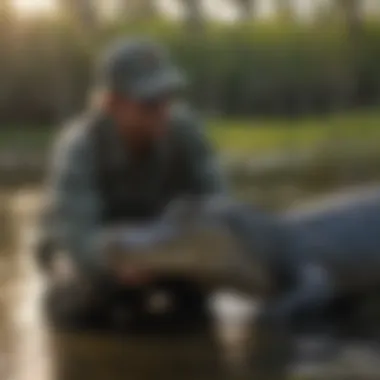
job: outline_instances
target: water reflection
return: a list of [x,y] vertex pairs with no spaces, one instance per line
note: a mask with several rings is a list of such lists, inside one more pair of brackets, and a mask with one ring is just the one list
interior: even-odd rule
[[[5,227],[0,234],[0,380],[78,380],[87,379],[100,380],[132,378],[138,380],[163,379],[183,380],[198,379],[217,380],[224,379],[241,380],[251,378],[249,367],[249,351],[251,332],[250,322],[256,309],[251,302],[232,293],[223,293],[215,296],[210,302],[217,319],[213,330],[205,333],[161,337],[157,336],[133,336],[104,334],[100,335],[59,333],[47,329],[40,311],[39,302],[44,285],[34,265],[30,252],[30,244],[33,238],[34,215],[39,202],[35,192],[27,192],[0,196],[2,209],[0,219]],[[372,360],[370,356],[364,356],[354,353],[335,362],[325,368],[318,368],[318,378],[346,378],[347,373],[356,378],[367,378],[380,379],[379,370],[379,355]],[[299,375],[303,370],[296,365],[294,371]],[[372,374],[363,377],[361,373]]]
[[123,379],[127,376],[138,380],[162,378],[171,379],[221,379],[222,371],[212,339],[200,336],[186,339],[164,340],[156,340],[149,338],[136,340],[136,341],[120,337],[116,338],[82,337],[83,338],[65,336],[58,339],[55,347],[58,360],[56,369],[57,379],[62,380],[71,379],[76,380],[89,378],[98,379]]
[[[163,378],[176,380],[240,378],[244,372],[243,355],[247,334],[243,332],[242,315],[249,315],[248,310],[243,312],[245,301],[239,302],[236,297],[216,297],[212,303],[214,309],[225,308],[225,303],[236,303],[239,318],[230,317],[230,323],[225,323],[220,318],[214,330],[201,333],[162,337],[156,336],[142,336],[136,337],[113,334],[92,335],[88,334],[71,334],[47,330],[40,312],[39,303],[44,285],[35,268],[30,252],[30,242],[33,237],[34,215],[37,200],[33,192],[12,195],[12,202],[6,202],[11,212],[7,225],[17,226],[16,243],[12,249],[12,254],[3,256],[0,284],[1,295],[0,300],[0,379],[8,380],[74,380],[91,379],[98,380],[109,379],[116,380],[128,377],[138,380]],[[224,335],[219,332],[224,331]]]

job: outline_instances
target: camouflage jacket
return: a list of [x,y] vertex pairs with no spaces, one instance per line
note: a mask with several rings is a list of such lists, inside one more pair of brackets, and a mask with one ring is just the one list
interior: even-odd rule
[[[122,166],[132,165],[128,160],[128,155],[116,134],[116,130],[109,119],[97,112],[83,117],[63,128],[53,149],[53,154],[48,181],[48,204],[47,208],[49,217],[45,219],[45,234],[52,236],[58,247],[71,255],[74,261],[84,269],[97,269],[100,259],[102,243],[105,238],[103,233],[105,225],[102,219],[103,210],[107,206],[98,185],[96,155],[94,142],[91,136],[91,128],[94,123],[99,123],[99,118],[108,131],[110,140],[104,142],[109,153]],[[188,179],[188,194],[195,192],[199,195],[219,194],[225,191],[224,181],[207,141],[203,135],[199,123],[187,109],[180,107],[173,110],[170,132],[175,138],[171,140],[186,157],[188,163],[185,175]],[[138,176],[141,180],[133,180],[133,194],[155,191],[155,182],[159,181],[164,169],[163,161],[156,157],[151,163],[139,171],[144,170]]]

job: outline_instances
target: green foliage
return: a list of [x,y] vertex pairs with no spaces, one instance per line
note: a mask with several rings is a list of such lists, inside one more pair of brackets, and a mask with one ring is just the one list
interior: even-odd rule
[[[310,117],[294,120],[286,120],[278,118],[252,119],[210,119],[204,123],[207,134],[219,152],[247,157],[269,153],[270,154],[280,151],[301,151],[328,148],[340,145],[352,144],[368,146],[374,144],[380,149],[380,115],[377,110],[373,111],[368,111],[338,115],[338,114],[325,117]],[[52,138],[55,134],[55,130],[51,127],[39,125],[13,125],[0,129],[0,151],[18,150],[35,152],[40,150],[44,152],[51,143]]]
[[301,151],[314,150],[341,145],[367,145],[374,144],[380,148],[380,117],[378,112],[367,112],[362,112],[320,117],[309,117],[291,121],[279,119],[235,120],[213,120],[208,123],[208,129],[210,137],[219,151],[249,157],[268,153],[272,154],[280,151]]
[[122,23],[103,26],[93,37],[64,21],[52,21],[41,19],[14,25],[13,30],[0,31],[0,43],[5,62],[0,69],[0,78],[3,88],[0,92],[0,107],[2,115],[11,122],[53,123],[80,110],[91,85],[92,63],[99,51],[110,41],[116,38],[141,34],[151,36],[165,43],[172,51],[177,60],[187,73],[192,84],[188,94],[190,99],[205,111],[222,116],[244,116],[261,115],[296,116],[327,113],[342,110],[356,106],[376,104],[380,98],[380,72],[378,64],[380,60],[380,25],[368,23],[359,37],[352,42],[342,25],[298,24],[280,20],[270,23],[260,22],[231,25],[209,24],[203,34],[191,35],[180,23],[157,21],[146,23]]

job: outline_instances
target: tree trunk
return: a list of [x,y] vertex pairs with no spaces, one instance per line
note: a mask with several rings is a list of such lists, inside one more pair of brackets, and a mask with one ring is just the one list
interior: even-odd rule
[[198,33],[200,31],[204,28],[204,18],[202,6],[202,0],[182,0],[185,10],[185,18],[187,26],[190,32],[194,33]]
[[247,21],[251,20],[254,16],[255,7],[256,3],[256,0],[237,0],[237,4],[239,8],[240,20],[243,21]]
[[295,10],[295,5],[293,0],[276,0],[276,11],[277,15],[283,18],[288,19],[293,19],[295,15],[294,16]]
[[3,114],[5,109],[6,109],[8,100],[14,80],[12,76],[13,70],[12,71],[13,63],[13,52],[15,47],[13,41],[14,33],[12,20],[13,18],[13,14],[10,0],[0,0],[0,49],[2,53],[1,63],[0,80],[1,85],[0,90],[0,113]]
[[346,101],[346,108],[352,107],[357,103],[360,90],[360,58],[360,48],[361,44],[360,37],[362,29],[363,4],[361,0],[337,0],[338,10],[344,19],[351,48],[350,51],[350,55],[348,60],[349,66],[349,71],[344,84],[344,98]]
[[79,16],[79,21],[90,30],[93,31],[97,29],[98,23],[98,10],[97,6],[96,1],[92,0],[76,0],[77,6],[78,6]]
[[139,4],[137,9],[136,12],[136,17],[140,19],[147,20],[151,19],[156,17],[158,13],[157,2],[153,0],[139,0]]
[[346,23],[348,32],[350,36],[355,38],[360,32],[362,28],[362,23],[363,7],[362,0],[338,0],[338,3]]
[[[64,35],[60,33],[56,33],[51,36],[51,51],[52,59],[56,68],[56,72],[52,79],[55,91],[54,100],[55,118],[57,125],[72,115],[74,99],[75,89],[72,67],[70,67],[70,54],[67,50],[67,46]],[[98,0],[60,0],[60,8],[62,13],[74,27],[76,31],[76,36],[90,45],[96,40],[98,25]]]
[[99,19],[98,16],[98,5],[96,0],[61,0],[61,8],[64,14],[78,25],[85,34],[90,35],[95,32],[98,26]]
[[153,0],[119,0],[118,7],[119,13],[122,18],[127,18],[132,21],[151,20],[149,19],[155,18],[158,14],[158,10],[157,1]]
[[13,12],[12,11],[11,1],[9,0],[0,0],[0,31],[5,34],[5,33],[9,32],[9,29],[11,22]]

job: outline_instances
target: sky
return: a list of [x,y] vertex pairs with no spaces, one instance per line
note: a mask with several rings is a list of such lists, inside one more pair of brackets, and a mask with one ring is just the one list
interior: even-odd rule
[[55,4],[55,0],[12,0],[13,2],[14,7],[21,13],[30,13],[49,12],[54,10]]
[[[233,0],[203,0],[204,9],[208,17],[221,19],[227,21],[233,21],[237,18],[238,14],[237,10],[234,4]],[[48,13],[55,10],[56,0],[12,0],[17,10],[25,15],[35,13]],[[299,15],[305,17],[312,15],[314,8],[331,0],[293,0],[296,8]],[[180,17],[183,13],[183,8],[180,0],[156,0],[167,14],[173,17]],[[256,0],[258,8],[257,13],[259,17],[269,16],[273,12],[275,0]],[[380,0],[364,0],[369,7],[380,4]],[[105,4],[116,4],[119,0],[105,0]]]

